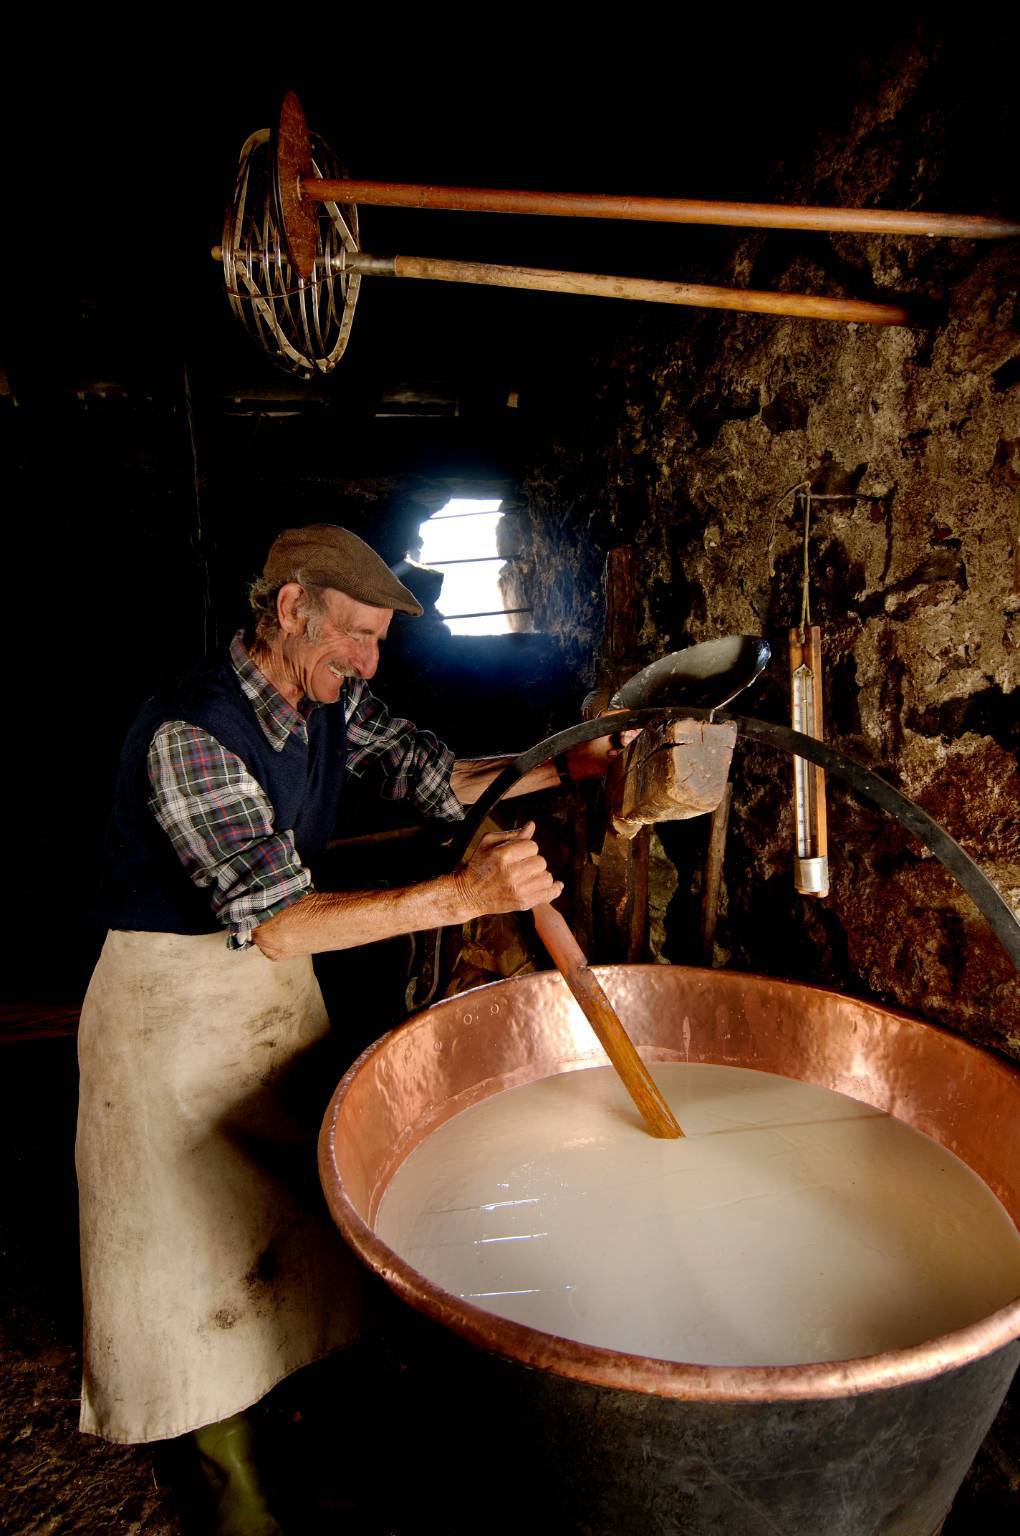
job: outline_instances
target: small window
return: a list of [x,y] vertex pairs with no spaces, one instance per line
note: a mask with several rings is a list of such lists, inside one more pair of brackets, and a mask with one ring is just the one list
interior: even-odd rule
[[506,610],[498,578],[507,561],[497,551],[497,529],[503,517],[500,500],[453,498],[420,527],[421,549],[414,554],[420,563],[443,572],[444,580],[437,607],[452,633],[462,635],[490,635],[510,633],[511,629],[507,614],[528,611],[521,609]]

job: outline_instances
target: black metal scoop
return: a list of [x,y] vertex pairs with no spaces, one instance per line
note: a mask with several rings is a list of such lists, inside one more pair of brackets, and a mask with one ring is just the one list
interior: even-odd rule
[[706,709],[720,709],[753,683],[765,668],[771,656],[770,646],[763,638],[755,636],[727,636],[693,645],[660,658],[634,675],[615,692],[608,703],[610,709],[635,709],[654,706],[678,705]]

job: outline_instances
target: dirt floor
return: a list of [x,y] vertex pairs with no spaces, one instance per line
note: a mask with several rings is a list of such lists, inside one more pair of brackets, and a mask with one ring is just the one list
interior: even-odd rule
[[[0,1530],[7,1536],[188,1536],[207,1530],[203,1490],[186,1443],[123,1448],[77,1433],[80,1318],[73,1149],[76,1090],[74,1041],[58,1038],[0,1046],[0,1115],[5,1191],[0,1238],[3,1271],[0,1298],[0,1336],[5,1362],[0,1412],[0,1458],[5,1468],[0,1496]],[[262,1406],[258,1420],[274,1494],[290,1517],[288,1528],[305,1536],[427,1536],[411,1512],[413,1494],[394,1472],[393,1365],[369,1347],[292,1378]],[[959,1495],[944,1536],[1014,1536],[1020,1521],[1020,1472],[1004,1448],[1014,1442],[1020,1399],[1016,1386]]]

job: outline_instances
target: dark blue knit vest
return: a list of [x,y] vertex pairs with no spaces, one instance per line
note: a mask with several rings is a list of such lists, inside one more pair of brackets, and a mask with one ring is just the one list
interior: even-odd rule
[[183,720],[204,730],[242,760],[273,804],[276,831],[293,830],[298,854],[313,873],[334,826],[345,767],[346,729],[342,705],[318,706],[308,715],[308,746],[291,734],[279,753],[270,745],[227,657],[145,703],[127,736],[122,754],[111,818],[107,829],[102,897],[103,917],[109,928],[195,934],[214,932],[220,928],[210,905],[211,888],[198,889],[180,862],[167,834],[159,826],[147,804],[151,791],[147,770],[147,753],[157,727],[166,720]]

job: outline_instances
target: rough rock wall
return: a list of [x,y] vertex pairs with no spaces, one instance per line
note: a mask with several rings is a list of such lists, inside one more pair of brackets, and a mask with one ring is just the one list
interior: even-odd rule
[[[883,774],[945,826],[1020,911],[1020,709],[1020,586],[1016,575],[1020,473],[1020,352],[1017,243],[757,233],[729,243],[727,270],[703,274],[708,281],[897,299],[925,305],[926,326],[893,329],[753,316],[628,310],[631,320],[595,358],[570,415],[557,421],[555,446],[528,479],[533,555],[521,574],[536,608],[536,626],[575,635],[591,655],[600,637],[599,575],[607,548],[626,542],[638,548],[643,588],[641,643],[647,656],[726,632],[763,633],[774,646],[770,677],[745,708],[786,720],[786,633],[800,613],[802,510],[790,490],[805,480],[815,493],[859,498],[816,503],[810,544],[812,617],[823,626],[828,735],[834,743]],[[720,939],[723,958],[736,966],[825,982],[902,1005],[1020,1058],[1020,994],[1011,964],[970,903],[939,865],[891,821],[830,782],[831,895],[822,902],[793,893],[789,760],[742,747],[737,765]],[[844,133],[783,172],[775,200],[994,211],[994,170],[965,164],[969,140],[1009,143],[1017,114],[948,49],[914,46],[862,72],[865,93]],[[679,886],[666,915],[664,953],[675,960],[693,958],[687,938],[705,836],[692,825],[663,829],[661,844],[678,869]]]

